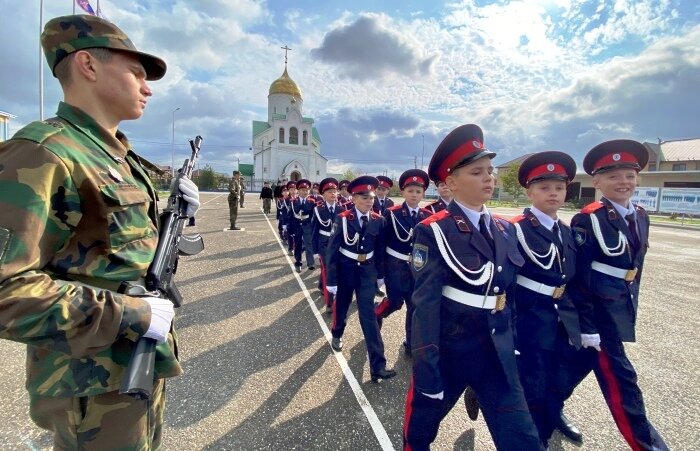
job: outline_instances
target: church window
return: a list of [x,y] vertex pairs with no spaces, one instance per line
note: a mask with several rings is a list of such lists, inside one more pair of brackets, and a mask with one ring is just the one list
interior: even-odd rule
[[305,129],[303,132],[303,144],[304,146],[308,145],[308,133]]
[[298,130],[295,126],[290,128],[289,140],[289,144],[298,144]]
[[284,129],[285,128],[280,128],[279,131],[279,141],[280,143],[284,143],[285,136]]

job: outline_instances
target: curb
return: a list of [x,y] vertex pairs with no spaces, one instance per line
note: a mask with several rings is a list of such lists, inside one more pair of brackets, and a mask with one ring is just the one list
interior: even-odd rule
[[700,226],[689,225],[673,224],[669,224],[662,222],[658,222],[650,221],[650,226],[662,227],[674,229],[700,231]]

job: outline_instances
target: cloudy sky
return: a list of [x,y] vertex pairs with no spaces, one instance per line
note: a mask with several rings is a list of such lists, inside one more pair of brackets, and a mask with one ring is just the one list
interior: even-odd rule
[[[126,31],[139,49],[161,56],[169,64],[165,79],[151,84],[154,93],[142,120],[121,123],[139,153],[159,164],[170,164],[172,120],[175,108],[175,156],[178,166],[188,153],[187,139],[199,134],[204,137],[202,164],[211,164],[218,172],[229,172],[240,162],[251,163],[252,120],[265,120],[269,85],[284,71],[284,44],[290,46],[288,71],[302,90],[305,116],[313,117],[322,140],[322,152],[329,160],[329,173],[351,168],[356,172],[400,174],[416,161],[426,167],[436,147],[449,130],[463,123],[477,123],[484,129],[487,147],[497,152],[496,165],[528,152],[554,149],[569,152],[579,163],[587,150],[604,140],[622,137],[654,142],[700,136],[700,2],[688,0],[523,0],[437,2],[433,0],[273,1],[237,0],[100,0],[103,14]],[[39,1],[0,0],[0,62],[0,109],[19,116],[12,122],[11,132],[38,117]],[[52,116],[61,97],[58,82],[45,70],[45,116]],[[73,12],[71,0],[46,0],[43,20]]]

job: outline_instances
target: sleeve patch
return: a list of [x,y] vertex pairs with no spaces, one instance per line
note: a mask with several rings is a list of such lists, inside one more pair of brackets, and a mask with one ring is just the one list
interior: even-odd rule
[[424,245],[420,244],[415,244],[413,249],[412,258],[412,263],[413,267],[417,272],[424,268],[427,263],[428,257],[428,247]]

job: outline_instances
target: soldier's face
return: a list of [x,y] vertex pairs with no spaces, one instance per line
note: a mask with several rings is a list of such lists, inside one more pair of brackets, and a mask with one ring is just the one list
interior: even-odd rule
[[402,194],[408,205],[412,208],[418,207],[419,202],[423,199],[424,191],[423,186],[414,185],[410,185],[405,187]]
[[347,189],[346,188],[342,188],[340,191],[340,194],[346,197],[347,197],[348,193]]
[[491,198],[494,189],[495,181],[491,159],[487,157],[483,157],[467,165],[454,170],[446,179],[447,186],[453,194],[454,198],[464,205],[477,211],[480,211],[482,206]]
[[378,186],[376,190],[376,193],[378,197],[382,198],[386,197],[387,194],[389,190],[388,189],[388,188],[382,186]]
[[451,199],[452,195],[452,193],[446,183],[442,182],[437,185],[437,189],[438,195],[444,199]]
[[299,188],[298,191],[299,196],[302,197],[307,197],[309,192],[308,188]]
[[567,185],[565,181],[559,180],[543,180],[532,183],[527,189],[527,195],[533,206],[554,219],[558,210],[564,203],[566,196],[566,191]]
[[622,168],[608,171],[594,175],[592,182],[594,187],[600,190],[603,195],[608,199],[621,205],[626,206],[633,195],[638,182],[638,174],[636,170]]
[[100,103],[103,107],[105,118],[110,121],[132,120],[141,117],[146,106],[148,98],[152,93],[146,82],[146,71],[136,56],[115,51],[112,58],[106,62],[102,62],[93,57],[92,62],[95,73],[95,91]]
[[337,198],[338,191],[335,189],[329,189],[325,191],[324,190],[323,197],[324,199],[327,203],[332,204],[336,202]]
[[367,193],[363,193],[353,194],[352,198],[353,202],[359,211],[363,213],[366,213],[373,207],[375,195],[374,192],[369,192]]

